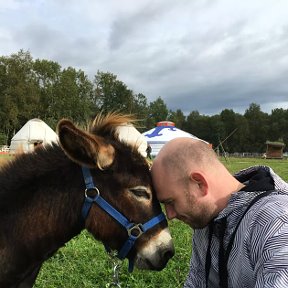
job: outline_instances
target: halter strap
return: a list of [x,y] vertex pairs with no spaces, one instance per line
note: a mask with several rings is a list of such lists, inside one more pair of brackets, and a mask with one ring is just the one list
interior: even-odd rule
[[[101,196],[99,191],[97,187],[95,187],[92,176],[91,177],[90,169],[86,167],[82,167],[82,170],[86,187],[85,192],[85,200],[82,209],[82,216],[84,220],[86,219],[93,203],[95,203],[110,215],[114,219],[120,224],[127,230],[128,237],[124,244],[118,253],[117,257],[120,259],[124,259],[134,245],[136,240],[145,232],[166,219],[166,218],[163,212],[149,220],[146,223],[142,224],[141,223],[137,224],[129,221],[123,214],[118,211],[112,206]],[[96,194],[95,196],[91,197],[87,195],[87,190],[95,190]],[[129,265],[128,269],[132,273],[134,264],[133,261],[129,260]],[[109,247],[105,246],[106,250],[109,250]]]

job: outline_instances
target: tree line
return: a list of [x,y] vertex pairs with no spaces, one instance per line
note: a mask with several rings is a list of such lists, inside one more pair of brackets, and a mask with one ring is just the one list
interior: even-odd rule
[[93,115],[102,112],[116,111],[133,114],[140,120],[138,129],[142,132],[155,127],[156,122],[166,120],[173,121],[177,127],[211,143],[216,147],[221,143],[226,152],[256,152],[261,153],[265,151],[265,144],[267,140],[272,141],[283,142],[288,146],[288,109],[279,108],[272,110],[271,114],[262,112],[259,104],[251,103],[243,115],[236,113],[231,109],[225,109],[219,114],[210,116],[201,114],[196,110],[186,115],[179,109],[175,111],[169,109],[160,95],[155,101],[149,102],[143,93],[135,93],[113,74],[109,72],[97,71],[92,81],[82,70],[77,70],[73,67],[63,68],[56,62],[42,59],[33,59],[29,51],[20,51],[9,56],[0,56],[0,145],[9,145],[11,138],[30,118],[39,118],[46,122],[54,130],[58,121],[62,118],[68,118],[82,125],[86,125]]

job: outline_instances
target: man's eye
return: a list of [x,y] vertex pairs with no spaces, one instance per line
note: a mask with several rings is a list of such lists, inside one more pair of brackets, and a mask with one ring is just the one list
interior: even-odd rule
[[166,205],[172,205],[173,204],[173,200],[171,199],[168,200],[163,203]]

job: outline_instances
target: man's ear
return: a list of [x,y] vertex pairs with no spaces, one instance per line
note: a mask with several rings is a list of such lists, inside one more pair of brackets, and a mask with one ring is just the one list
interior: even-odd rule
[[198,196],[206,196],[208,192],[208,183],[205,177],[202,173],[196,172],[192,172],[190,175],[190,181],[195,184],[197,185],[198,189],[195,189],[199,192],[196,192],[200,195]]

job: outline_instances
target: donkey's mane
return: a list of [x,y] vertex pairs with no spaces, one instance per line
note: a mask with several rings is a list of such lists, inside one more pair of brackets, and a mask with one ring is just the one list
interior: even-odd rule
[[135,118],[131,115],[125,114],[120,114],[116,112],[111,112],[105,115],[104,115],[100,113],[92,120],[88,128],[89,132],[95,134],[103,136],[111,136],[115,138],[117,138],[117,127],[124,125],[127,125],[128,123],[132,124],[136,122]]
[[[127,146],[135,152],[139,152],[139,148],[143,140],[141,140],[141,133],[136,130],[135,125],[137,121],[133,115],[129,114],[123,114],[115,112],[111,112],[105,115],[100,113],[93,119],[87,129],[90,133],[99,135],[105,138],[111,138],[117,141],[121,142],[126,146]],[[127,134],[124,138],[120,136],[122,126],[125,130],[125,126],[128,129],[132,127],[137,131],[136,133],[140,133],[135,138],[135,131],[126,132],[126,133],[130,134],[130,138]]]

